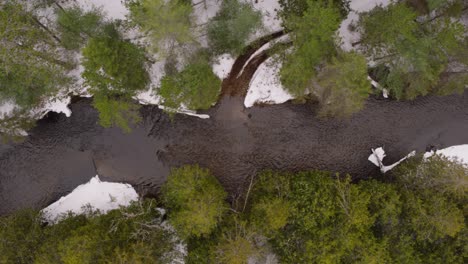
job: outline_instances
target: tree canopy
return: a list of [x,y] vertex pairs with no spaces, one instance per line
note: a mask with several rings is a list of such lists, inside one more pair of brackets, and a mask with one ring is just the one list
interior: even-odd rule
[[283,85],[289,92],[295,96],[301,96],[305,94],[309,83],[312,78],[316,77],[318,66],[336,53],[335,42],[335,32],[338,28],[340,23],[340,14],[338,9],[332,4],[326,4],[319,1],[307,0],[308,7],[302,16],[293,16],[286,22],[288,27],[291,31],[290,35],[294,45],[291,51],[287,53],[280,72],[280,78]]
[[195,59],[195,61],[189,64],[180,72],[164,76],[159,89],[159,93],[163,99],[165,106],[175,109],[180,108],[182,104],[189,108],[194,110],[210,108],[217,100],[221,85],[221,81],[213,72],[211,65],[205,59]]
[[106,214],[102,214],[90,207],[85,215],[68,214],[59,223],[48,225],[44,224],[40,213],[29,210],[18,212],[10,216],[0,218],[0,263],[36,263],[40,264],[61,263],[71,264],[76,263],[169,263],[177,254],[175,248],[175,234],[161,225],[162,220],[155,200],[147,200],[139,202],[135,202],[127,207],[111,211]]
[[170,222],[175,228],[180,236],[184,238],[208,236],[217,226],[225,210],[228,208],[225,201],[227,194],[214,176],[208,170],[196,166],[186,166],[175,169],[173,169],[162,189],[162,197],[165,205],[169,211]]
[[362,109],[365,101],[371,92],[371,86],[369,85],[367,69],[367,61],[363,55],[352,52],[350,53],[340,53],[328,63],[324,67],[318,74],[316,79],[314,79],[311,86],[313,90],[313,94],[318,98],[320,105],[319,115],[331,117],[346,117]]
[[207,29],[208,37],[211,48],[215,54],[230,53],[236,55],[240,54],[242,50],[245,46],[249,36],[262,25],[261,14],[259,11],[254,10],[250,3],[244,3],[237,0],[227,0],[222,2],[221,9],[209,22]]
[[149,76],[146,70],[146,59],[143,50],[130,42],[122,39],[114,24],[107,24],[103,30],[104,34],[91,38],[83,49],[83,61],[84,71],[82,75],[85,80],[86,84],[90,86],[95,98],[94,105],[100,113],[101,125],[108,127],[112,125],[118,125],[125,131],[129,131],[128,122],[133,122],[137,120],[136,107],[131,106],[131,101],[136,92],[146,89],[149,82]]
[[192,7],[190,3],[186,1],[176,0],[127,0],[126,4],[130,11],[129,18],[131,22],[135,25],[145,34],[151,39],[151,49],[154,53],[159,52],[164,54],[172,52],[171,50],[181,45],[194,42],[191,13],[192,13]]
[[56,54],[60,44],[54,35],[49,31],[38,21],[34,14],[17,1],[7,1],[0,4],[0,99],[10,99],[23,108],[30,108],[38,106],[46,97],[55,95],[58,90],[70,83],[70,78],[66,76],[66,70],[70,70],[73,65]]
[[[387,88],[393,96],[399,99],[413,99],[417,96],[427,94],[431,92],[444,94],[453,92],[457,85],[442,85],[441,78],[444,72],[448,71],[449,63],[456,62],[466,64],[466,50],[467,44],[466,27],[457,20],[452,20],[450,16],[437,16],[433,18],[419,18],[415,11],[403,2],[393,3],[385,7],[378,6],[360,17],[358,28],[362,35],[360,42],[362,50],[383,70],[379,71],[378,78],[381,84]],[[452,76],[452,81],[458,82],[458,91],[463,89],[463,80],[466,80],[466,72]]]
[[91,37],[95,37],[99,34],[104,22],[100,11],[96,9],[86,12],[85,12],[80,8],[75,6],[67,9],[58,9],[57,14],[57,28],[60,33],[61,42],[62,46],[68,49],[78,49]]

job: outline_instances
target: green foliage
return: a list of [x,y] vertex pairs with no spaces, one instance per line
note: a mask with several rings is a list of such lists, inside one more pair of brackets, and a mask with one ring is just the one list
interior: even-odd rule
[[335,33],[340,24],[340,17],[339,10],[331,4],[327,4],[311,0],[308,0],[308,7],[306,12],[301,16],[295,16],[286,21],[287,27],[292,31],[290,35],[293,42],[294,46],[291,52],[287,52],[286,57],[280,72],[280,78],[282,83],[289,92],[296,96],[301,96],[305,94],[310,80],[316,76],[317,72],[317,67],[328,58],[335,54]]
[[414,159],[399,166],[397,170],[396,174],[400,182],[404,184],[408,188],[415,191],[426,191],[439,192],[447,196],[452,196],[453,198],[460,199],[466,197],[468,190],[468,168],[458,161],[455,161],[440,155],[435,155],[426,160]]
[[183,104],[190,109],[196,110],[199,109],[209,109],[217,100],[221,85],[221,82],[217,76],[213,73],[211,65],[206,60],[196,60],[196,61],[188,65],[179,73],[172,75],[167,75],[162,79],[160,88],[159,89],[159,94],[164,100],[164,105],[171,108],[176,109],[180,107]]
[[193,166],[185,166],[177,169],[173,169],[162,189],[162,196],[165,204],[169,210],[169,221],[176,229],[179,235],[184,238],[207,236],[218,224],[227,207],[225,201],[227,194],[216,179],[207,169],[203,169],[197,165]]
[[88,43],[83,49],[83,61],[84,71],[82,75],[85,79],[86,83],[95,91],[118,95],[133,95],[134,92],[145,89],[149,79],[148,73],[145,68],[145,56],[143,50],[128,41],[122,39],[119,33],[113,24],[110,24],[105,27],[103,35],[90,39]]
[[[169,51],[177,46],[194,42],[193,31],[191,28],[191,16],[192,8],[191,3],[187,1],[171,0],[167,1],[163,0],[126,0],[126,4],[130,12],[129,19],[132,23],[140,28],[141,32],[145,32],[152,42],[151,48],[154,53],[160,51],[161,47],[166,47]],[[170,46],[166,46],[168,42]],[[166,52],[163,48],[162,52]]]
[[[268,235],[281,263],[462,263],[466,252],[465,246],[467,242],[464,211],[466,200],[466,193],[455,196],[434,184],[434,177],[420,176],[407,176],[421,170],[432,170],[428,167],[418,168],[421,164],[410,162],[404,170],[405,175],[395,174],[396,182],[384,183],[374,180],[351,183],[350,178],[334,179],[330,173],[317,171],[301,172],[296,174],[265,172],[259,175],[252,190],[251,200],[250,219],[257,219],[257,204],[263,206],[268,201],[274,204],[276,198],[289,204],[287,223],[275,232],[265,232],[264,228],[258,231]],[[440,167],[451,167],[455,165],[442,159],[438,165],[431,165],[440,176],[446,178],[459,177],[447,174],[458,174],[453,169],[441,172]],[[267,215],[263,214],[266,223]]]
[[408,215],[410,226],[414,231],[418,240],[423,241],[434,242],[447,236],[454,237],[464,228],[464,217],[462,211],[452,202],[442,195],[428,191],[421,191],[417,193],[407,192],[405,193],[405,199],[406,201],[405,208]]
[[122,39],[114,25],[110,24],[103,29],[105,34],[98,37],[91,38],[83,50],[84,62],[83,60],[84,71],[82,75],[86,83],[90,86],[95,98],[94,106],[100,113],[100,123],[105,127],[116,125],[128,132],[130,128],[128,123],[136,123],[139,119],[136,111],[137,107],[131,104],[131,97],[137,92],[145,89],[149,81],[149,76],[146,70],[144,51],[128,41]]
[[[280,7],[279,14],[280,18],[284,21],[288,21],[292,17],[302,16],[309,8],[307,0],[279,0]],[[350,9],[349,5],[350,1],[348,0],[332,0],[327,3],[334,4],[338,8],[339,8],[341,16],[344,18],[346,17]],[[326,2],[323,0],[313,0],[316,2]]]
[[103,23],[101,14],[99,10],[92,10],[88,12],[84,12],[78,6],[66,9],[58,9],[57,14],[57,28],[60,33],[61,43],[65,48],[75,50],[82,46],[87,38],[93,37],[97,36]]
[[371,91],[368,79],[367,64],[365,57],[356,53],[340,53],[337,58],[333,58],[331,62],[325,65],[318,75],[312,86],[313,92],[320,102],[319,116],[343,117],[348,116],[362,109],[366,100]]
[[35,125],[35,119],[29,114],[27,109],[17,109],[17,108],[7,115],[2,116],[0,119],[0,142],[6,143],[11,142],[18,142],[23,140],[24,136],[23,131],[30,129]]
[[277,197],[267,200],[268,199],[261,200],[255,203],[252,207],[251,216],[252,220],[259,229],[263,231],[261,232],[266,235],[276,231],[282,228],[286,225],[288,218],[290,214],[290,204],[284,199]]
[[255,256],[259,253],[253,241],[253,233],[249,229],[246,221],[239,220],[234,217],[234,220],[231,227],[226,228],[222,234],[217,245],[214,250],[214,263],[225,264],[243,264],[248,263],[248,259]]
[[36,212],[29,210],[21,211],[7,217],[0,218],[0,263],[31,263],[34,259],[34,253],[42,242],[43,236],[41,229],[41,223],[40,219],[41,215]]
[[[362,15],[359,21],[358,26],[362,36],[360,43],[364,52],[380,65],[385,65],[389,70],[377,78],[397,99],[411,99],[434,91],[439,82],[441,76],[447,69],[449,61],[456,59],[459,54],[466,54],[466,40],[464,36],[467,32],[465,27],[459,22],[451,20],[449,16],[443,14],[435,19],[429,19],[419,22],[415,11],[402,2],[389,4],[386,8],[379,6],[367,13]],[[453,85],[441,86],[436,91],[440,93],[453,93]],[[440,90],[443,88],[448,90]]]
[[134,202],[129,207],[113,210],[104,215],[92,209],[85,215],[78,215],[68,214],[58,223],[51,225],[44,225],[38,213],[30,211],[17,213],[5,218],[0,218],[0,263],[34,263],[39,264],[62,263],[68,264],[97,263],[135,263],[139,264],[162,263],[168,263],[174,256],[170,254],[175,248],[173,233],[161,227],[161,217],[158,211],[154,199],[140,202]]
[[45,97],[53,95],[62,87],[70,83],[70,78],[65,75],[65,70],[73,66],[69,62],[58,59],[56,53],[59,44],[52,34],[44,29],[35,17],[33,13],[28,11],[18,1],[3,1],[0,5],[0,87],[0,99],[11,99],[21,107],[30,109],[39,105]]
[[244,47],[249,36],[259,28],[262,23],[260,11],[255,11],[250,3],[244,3],[237,0],[227,0],[222,2],[221,9],[209,22],[207,29],[208,37],[211,47],[215,54],[230,53],[236,55],[240,53]]

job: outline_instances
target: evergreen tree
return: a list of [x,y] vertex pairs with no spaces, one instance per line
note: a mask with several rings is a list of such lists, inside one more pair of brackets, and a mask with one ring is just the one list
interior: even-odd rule
[[46,97],[54,95],[61,88],[69,84],[70,80],[65,74],[66,70],[70,70],[73,65],[57,56],[58,50],[60,44],[56,38],[44,25],[40,23],[32,12],[27,10],[18,2],[14,0],[0,3],[0,99],[10,99],[23,108],[32,108],[38,106]]
[[340,17],[339,10],[331,4],[326,4],[319,1],[307,0],[308,7],[302,16],[294,16],[285,22],[287,26],[291,31],[290,35],[294,45],[291,52],[287,52],[283,65],[280,71],[281,82],[289,92],[297,97],[305,95],[309,83],[312,78],[316,77],[318,66],[336,53],[335,44],[335,33],[339,26],[340,22]]
[[242,3],[238,0],[227,0],[222,2],[221,9],[209,22],[207,29],[208,36],[211,47],[215,54],[231,53],[231,54],[236,55],[240,54],[242,50],[245,46],[249,36],[262,25],[260,12],[253,9],[252,5],[248,3]]
[[331,62],[326,64],[322,70],[318,73],[317,78],[312,81],[311,89],[313,94],[318,98],[320,105],[319,116],[342,117],[348,116],[362,109],[365,101],[371,92],[371,87],[367,78],[367,64],[366,60],[363,56],[356,53],[341,53],[335,58],[333,58]]
[[173,109],[179,108],[182,104],[189,108],[194,110],[210,108],[217,100],[221,85],[221,80],[213,73],[211,65],[204,59],[198,59],[194,58],[192,63],[186,66],[181,72],[171,75],[167,75],[162,79],[160,88],[159,89],[159,94],[163,99],[164,105]]
[[178,0],[126,0],[126,4],[130,11],[129,20],[143,32],[151,41],[151,49],[154,53],[158,52],[164,55],[174,52],[173,49],[177,49],[181,45],[192,43],[194,42],[191,13],[192,13],[192,7],[190,2]]
[[398,3],[392,3],[386,7],[378,6],[369,12],[362,15],[358,24],[358,28],[362,35],[360,43],[363,51],[374,61],[388,69],[379,73],[378,80],[398,99],[412,99],[420,95],[424,95],[430,92],[434,92],[446,94],[454,91],[454,85],[440,85],[441,75],[448,70],[449,63],[456,61],[465,64],[467,39],[465,35],[467,31],[465,26],[459,22],[452,20],[449,15],[437,16],[431,19],[424,19],[418,18],[416,13],[402,1]]
[[149,81],[149,76],[146,70],[146,59],[143,50],[126,40],[123,40],[119,33],[113,24],[107,24],[103,30],[104,34],[90,39],[87,44],[83,49],[83,65],[85,69],[82,75],[95,97],[94,107],[100,112],[101,124],[107,127],[113,125],[117,125],[125,131],[129,131],[129,127],[128,122],[133,123],[138,120],[137,114],[135,113],[136,107],[131,105],[132,97],[139,91],[146,89]]
[[61,42],[64,47],[68,49],[78,49],[84,44],[87,39],[98,36],[103,23],[101,14],[99,10],[95,10],[84,12],[78,7],[71,7],[73,8],[62,9],[58,9],[57,14],[57,24],[58,30],[61,34]]
[[172,170],[165,184],[162,189],[162,196],[165,204],[169,210],[169,221],[176,229],[179,235],[184,238],[208,236],[217,226],[224,212],[227,207],[225,201],[227,194],[216,179],[207,169],[203,169],[196,165],[194,166],[186,166]]

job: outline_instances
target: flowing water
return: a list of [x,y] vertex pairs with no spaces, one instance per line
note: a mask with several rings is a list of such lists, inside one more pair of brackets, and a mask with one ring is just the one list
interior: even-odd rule
[[143,122],[126,135],[116,128],[104,129],[97,124],[97,113],[92,107],[89,99],[81,99],[71,104],[72,116],[68,118],[61,114],[50,113],[38,123],[24,142],[0,146],[0,215],[25,207],[42,208],[97,174],[105,181],[127,182],[135,186],[141,194],[155,194],[167,176],[171,167],[197,163],[212,170],[233,197],[240,194],[248,184],[252,176],[263,169],[272,169],[294,171],[308,169],[322,169],[349,173],[355,178],[380,177],[378,168],[366,160],[372,148],[383,146],[389,155],[384,162],[388,164],[415,150],[421,152],[432,146],[440,148],[457,144],[468,143],[468,90],[462,95],[439,97],[425,97],[409,102],[369,99],[364,110],[345,120],[326,120],[315,117],[316,106],[312,104],[297,105],[290,103],[244,109],[241,97],[224,97],[218,105],[206,112],[212,118],[206,119],[176,114],[173,119],[154,106],[144,106],[141,111]]

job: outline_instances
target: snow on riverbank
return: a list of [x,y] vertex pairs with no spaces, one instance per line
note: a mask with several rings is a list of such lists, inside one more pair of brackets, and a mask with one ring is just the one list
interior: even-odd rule
[[80,214],[84,212],[84,206],[90,205],[95,209],[99,209],[101,213],[105,213],[110,210],[119,208],[121,206],[128,206],[131,201],[138,200],[138,195],[133,187],[129,184],[105,182],[101,181],[98,176],[95,176],[87,183],[78,186],[69,194],[60,198],[60,199],[42,210],[47,220],[54,222],[60,219],[60,216],[70,211],[77,214]]
[[389,171],[398,165],[405,160],[416,155],[416,151],[413,151],[398,161],[388,166],[383,165],[383,160],[386,156],[385,152],[382,147],[380,147],[376,149],[371,149],[372,153],[368,158],[368,160],[378,167],[379,167],[382,173],[387,173],[385,172]]
[[[432,151],[424,153],[424,158],[428,158],[436,154],[444,156],[451,159],[459,161],[467,166],[468,166],[468,143],[463,145],[457,145],[453,146],[443,149],[435,151]],[[376,149],[371,149],[372,153],[368,158],[368,160],[378,167],[380,167],[381,172],[384,173],[392,169],[408,158],[414,156],[417,152],[413,151],[392,165],[386,166],[383,164],[383,160],[386,156],[385,152],[382,147],[380,147]]]
[[222,80],[228,77],[229,74],[235,61],[235,57],[234,59],[230,54],[222,54],[215,59],[215,61],[212,66],[213,68],[213,72]]
[[[54,223],[61,220],[61,217],[70,212],[77,214],[81,214],[85,213],[87,208],[97,209],[100,213],[104,214],[111,210],[117,209],[123,206],[129,206],[132,201],[137,201],[139,197],[135,190],[131,185],[122,183],[102,182],[97,175],[87,183],[80,185],[67,195],[62,197],[57,201],[42,210],[44,214],[45,220]],[[187,255],[187,245],[181,241],[176,234],[169,239],[176,245],[168,254],[173,257],[171,263],[177,264],[181,264],[185,263],[184,259]],[[166,221],[162,221],[160,226],[174,234],[176,230]],[[162,215],[166,214],[164,208],[158,208]]]
[[457,145],[453,146],[443,149],[435,151],[426,152],[424,155],[425,158],[429,158],[435,154],[443,155],[444,156],[451,159],[456,159],[461,162],[468,166],[468,144],[463,144],[465,145]]
[[252,78],[244,103],[245,107],[252,107],[255,103],[259,103],[278,104],[283,103],[293,98],[293,96],[286,92],[280,81],[279,77],[279,73],[281,66],[281,62],[276,59],[275,57],[271,57],[259,66],[257,70]]

